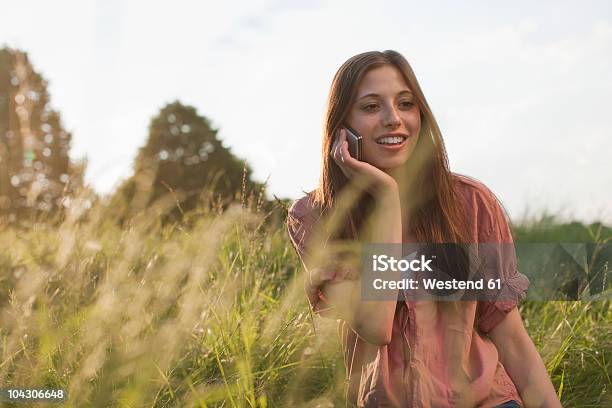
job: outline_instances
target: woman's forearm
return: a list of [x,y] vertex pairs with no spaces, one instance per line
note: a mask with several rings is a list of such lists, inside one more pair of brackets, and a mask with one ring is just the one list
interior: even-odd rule
[[544,407],[548,408],[557,407],[561,407],[548,373],[540,356],[532,341],[528,338],[523,344],[522,350],[517,350],[515,357],[512,361],[502,362],[506,368],[518,391],[526,407]]
[[[394,300],[382,301],[367,301],[361,299],[361,279],[326,284],[322,292],[338,310],[338,316],[346,321],[358,335],[368,342],[379,345],[388,344],[391,340],[393,320],[397,303],[397,288],[392,294],[390,290],[384,294]],[[373,226],[371,234],[372,242],[390,244],[389,249],[397,259],[401,258],[401,245],[396,245],[402,243],[402,225],[400,199],[396,189],[387,189],[379,197],[376,209],[371,222]],[[392,272],[387,272],[389,278],[393,279]]]
[[516,387],[526,407],[561,407],[548,373],[538,351],[523,325],[517,308],[509,313],[501,324],[489,334],[499,351],[500,360]]

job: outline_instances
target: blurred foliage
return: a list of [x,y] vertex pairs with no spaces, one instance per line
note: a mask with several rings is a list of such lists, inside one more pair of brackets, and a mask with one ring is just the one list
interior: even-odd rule
[[159,205],[165,208],[174,207],[169,211],[164,211],[164,221],[173,221],[183,219],[187,213],[203,202],[222,211],[233,201],[244,202],[247,196],[255,199],[260,207],[272,208],[265,198],[265,185],[252,180],[252,170],[246,162],[237,158],[217,137],[218,130],[212,128],[208,119],[198,114],[195,108],[176,101],[167,105],[151,120],[147,142],[139,151],[134,164],[134,175],[120,186],[114,199],[113,206],[118,212],[121,221],[154,205]]
[[52,213],[70,204],[70,197],[83,183],[85,161],[72,163],[69,158],[71,134],[63,128],[59,113],[51,108],[49,95],[47,91],[47,82],[33,68],[25,52],[3,47],[0,51],[0,216],[12,222],[25,218],[35,217],[41,214]]
[[586,225],[576,221],[565,222],[558,219],[555,215],[544,213],[537,218],[523,220],[513,228],[513,234],[516,242],[525,243],[539,243],[558,242],[579,243],[600,242],[610,240],[612,236],[612,227],[604,225],[600,222],[596,222]]
[[[541,260],[546,260],[541,269],[543,281],[538,283],[532,282],[537,287],[557,288],[555,295],[555,299],[577,300],[583,297],[592,298],[604,295],[610,281],[610,261],[612,257],[612,228],[599,222],[595,222],[588,225],[575,221],[562,222],[554,215],[544,213],[538,218],[524,220],[513,228],[514,241],[519,244],[546,244],[549,249],[543,254],[539,252],[533,255]],[[550,250],[552,244],[555,248]]]

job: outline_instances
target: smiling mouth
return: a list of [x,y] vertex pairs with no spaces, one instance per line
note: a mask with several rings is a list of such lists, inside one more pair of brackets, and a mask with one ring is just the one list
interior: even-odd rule
[[376,143],[380,145],[384,145],[388,146],[399,145],[403,143],[407,138],[406,136],[386,136],[380,138],[376,140]]

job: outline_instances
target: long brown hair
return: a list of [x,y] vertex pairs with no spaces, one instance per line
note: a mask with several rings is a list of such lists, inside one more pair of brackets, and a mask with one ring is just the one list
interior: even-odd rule
[[[421,129],[417,144],[402,171],[409,186],[400,186],[410,191],[411,203],[407,216],[410,221],[409,232],[421,243],[467,243],[468,232],[462,209],[462,204],[456,194],[441,133],[409,62],[397,51],[387,50],[382,52],[370,51],[353,56],[342,65],[334,76],[328,98],[323,131],[322,162],[319,185],[311,195],[312,203],[324,213],[330,211],[338,199],[339,194],[348,186],[349,181],[330,155],[331,149],[337,133],[346,119],[356,96],[357,89],[364,76],[372,69],[387,65],[397,68],[414,94],[420,111]],[[375,205],[373,198],[366,193],[349,212],[346,221],[338,234],[338,238],[356,239],[365,220]]]

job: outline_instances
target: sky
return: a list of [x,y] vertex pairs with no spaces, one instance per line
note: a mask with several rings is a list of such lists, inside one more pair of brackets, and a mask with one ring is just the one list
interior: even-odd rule
[[130,174],[137,149],[145,143],[150,119],[167,103],[177,100],[193,106],[219,129],[219,136],[233,153],[249,162],[258,181],[268,180],[268,196],[296,198],[316,187],[319,175],[324,107],[333,75],[346,59],[363,51],[394,49],[409,59],[442,132],[452,171],[478,178],[496,194],[514,221],[547,212],[569,220],[612,222],[612,115],[608,114],[612,89],[612,6],[607,1],[525,1],[503,2],[479,1],[297,1],[257,0],[234,2],[176,0],[172,2],[103,0],[0,1],[0,44],[28,52],[35,69],[48,80],[52,106],[61,112],[64,127],[73,133],[72,158],[88,158],[86,180],[101,193],[109,193]]

